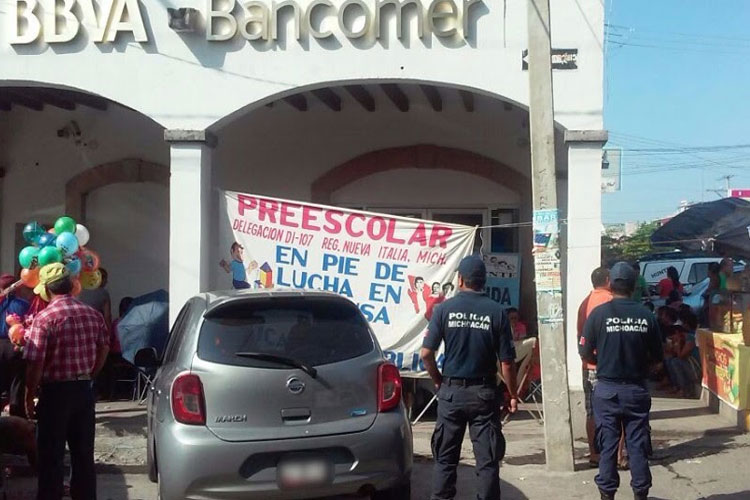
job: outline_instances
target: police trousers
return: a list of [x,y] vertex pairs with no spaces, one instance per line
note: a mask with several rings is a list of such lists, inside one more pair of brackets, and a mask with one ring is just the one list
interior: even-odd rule
[[467,425],[472,443],[476,464],[475,468],[477,479],[477,500],[500,500],[499,463],[505,453],[505,440],[501,430],[500,413],[500,393],[495,386],[487,385],[461,386],[444,383],[438,391],[438,412],[436,424],[431,443],[435,465],[431,500],[452,500],[456,494],[457,467],[460,459],[462,443]]
[[635,494],[647,494],[652,484],[652,477],[649,469],[648,456],[650,449],[649,413],[651,406],[651,398],[645,384],[627,383],[618,383],[599,379],[594,389],[592,402],[596,427],[596,439],[600,451],[599,472],[594,480],[602,492],[613,494],[618,490],[620,480],[617,468],[617,452],[622,428],[624,427],[631,474],[631,486]]

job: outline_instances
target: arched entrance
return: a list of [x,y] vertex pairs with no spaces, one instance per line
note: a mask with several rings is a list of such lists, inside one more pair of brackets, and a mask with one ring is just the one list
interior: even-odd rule
[[110,275],[110,290],[115,318],[118,300],[125,295],[136,295],[167,286],[168,265],[169,203],[169,150],[163,139],[163,128],[144,115],[99,96],[73,89],[54,88],[30,82],[23,86],[14,82],[14,87],[0,86],[0,141],[4,146],[0,154],[5,173],[2,185],[2,271],[15,269],[18,249],[24,244],[19,228],[32,219],[49,226],[62,214],[69,214],[89,227],[91,234],[89,246],[97,251]]
[[[503,229],[481,231],[483,249],[487,252],[507,252],[521,255],[522,278],[521,309],[532,322],[535,314],[530,227],[517,223],[531,220],[528,114],[525,108],[496,96],[450,85],[431,82],[394,81],[390,82],[348,82],[301,90],[248,106],[244,111],[211,127],[219,142],[212,156],[214,184],[219,188],[408,215],[432,217],[479,225],[506,225]],[[214,270],[219,286],[230,286],[225,275]],[[226,258],[225,244],[217,249],[217,256]],[[560,170],[565,168],[565,154],[560,154]],[[228,235],[227,226],[220,228]]]
[[530,186],[529,179],[517,171],[499,161],[461,149],[444,147],[436,145],[415,145],[390,148],[366,153],[336,166],[313,181],[311,188],[312,200],[319,203],[331,203],[333,193],[354,182],[370,176],[391,171],[410,168],[430,171],[447,170],[480,177],[527,196]]

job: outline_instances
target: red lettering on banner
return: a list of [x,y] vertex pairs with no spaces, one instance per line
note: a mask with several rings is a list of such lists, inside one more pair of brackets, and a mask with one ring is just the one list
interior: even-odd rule
[[430,237],[430,247],[434,247],[439,246],[446,249],[448,240],[452,235],[452,230],[450,227],[434,225]]
[[281,203],[281,211],[280,224],[291,227],[296,228],[300,226],[293,220],[289,220],[295,217],[295,213],[291,210],[294,208],[298,208],[298,206],[296,205],[285,203]]
[[329,234],[338,235],[344,231],[348,237],[359,238],[366,234],[369,239],[375,241],[384,240],[389,243],[400,245],[413,245],[446,248],[453,233],[452,227],[440,225],[430,225],[428,230],[424,223],[417,223],[408,239],[396,236],[400,221],[389,217],[375,216],[370,217],[360,213],[349,213],[338,210],[330,210],[294,203],[290,203],[238,194],[238,214],[243,217],[248,210],[258,209],[257,217],[259,222],[265,221],[294,228],[301,228],[310,231],[323,231]]
[[271,200],[261,199],[259,205],[259,209],[258,213],[259,221],[263,221],[268,216],[269,221],[276,224],[276,213],[279,207],[277,202]]
[[[386,233],[387,227],[383,217],[376,216],[369,219],[367,226],[367,232],[369,237],[373,240],[381,240]],[[376,225],[379,226],[376,229]]]
[[325,212],[325,216],[326,224],[323,226],[323,230],[327,232],[332,234],[336,234],[340,233],[342,226],[339,217],[343,215],[343,212],[336,210],[328,210]]
[[365,231],[354,231],[352,224],[355,219],[365,220],[367,218],[363,215],[359,214],[351,214],[347,217],[346,224],[346,230],[348,234],[354,237],[359,237],[363,235]]
[[319,212],[320,210],[316,208],[307,206],[302,206],[302,228],[307,230],[318,231],[321,229],[319,227],[311,224],[317,220],[317,214],[311,212]]
[[415,242],[420,244],[420,246],[425,246],[427,243],[427,239],[425,226],[423,223],[419,223],[416,228],[412,234],[408,242],[409,246],[410,245]]
[[241,194],[238,194],[238,212],[240,216],[244,215],[246,208],[251,210],[257,208],[257,199],[253,197]]
[[397,222],[395,219],[388,219],[388,228],[386,236],[386,241],[390,243],[399,244],[403,244],[406,242],[404,239],[395,237],[395,233]]

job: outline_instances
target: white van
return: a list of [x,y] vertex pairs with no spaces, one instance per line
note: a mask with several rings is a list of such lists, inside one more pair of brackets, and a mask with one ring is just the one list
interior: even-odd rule
[[659,281],[666,277],[667,268],[671,266],[676,268],[686,292],[695,284],[705,279],[708,275],[708,267],[710,263],[722,261],[720,257],[710,257],[692,254],[683,254],[679,252],[674,252],[665,254],[658,254],[646,257],[639,261],[641,273],[649,287],[657,285]]

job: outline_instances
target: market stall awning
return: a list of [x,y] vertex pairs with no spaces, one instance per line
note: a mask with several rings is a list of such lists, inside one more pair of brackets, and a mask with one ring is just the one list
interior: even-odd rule
[[730,232],[734,233],[737,228],[750,226],[750,202],[739,198],[725,198],[716,201],[703,203],[695,205],[674,217],[668,222],[654,232],[651,238],[652,245],[677,248],[686,251],[719,251],[719,247],[714,248],[714,243],[720,235]]
[[744,224],[718,235],[713,242],[713,247],[715,251],[721,254],[750,260],[750,225]]

